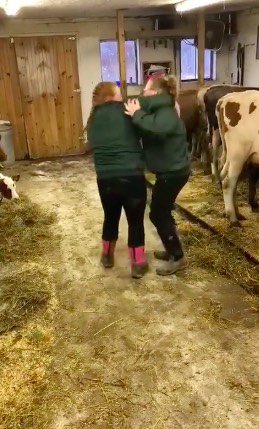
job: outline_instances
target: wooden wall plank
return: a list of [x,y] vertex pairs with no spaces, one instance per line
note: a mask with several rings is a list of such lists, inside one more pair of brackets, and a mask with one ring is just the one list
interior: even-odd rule
[[59,83],[60,101],[62,108],[62,118],[61,125],[63,129],[61,134],[65,137],[62,143],[62,147],[64,151],[64,153],[71,154],[72,150],[72,140],[70,122],[70,115],[68,99],[69,99],[69,95],[67,85],[67,74],[68,72],[66,68],[65,57],[65,50],[63,37],[59,37],[56,39],[57,47],[58,68],[59,72]]
[[6,119],[11,122],[13,130],[13,140],[16,159],[24,159],[28,157],[28,151],[27,140],[24,121],[22,101],[19,83],[18,70],[15,53],[14,45],[9,37],[4,39],[0,38],[0,114],[0,119]]
[[28,54],[27,49],[24,43],[24,39],[20,38],[15,40],[15,49],[17,61],[17,65],[19,74],[19,80],[22,98],[23,113],[25,120],[25,124],[29,154],[30,158],[32,149],[31,149],[34,145],[34,141],[37,137],[36,124],[34,118],[33,110],[32,105],[32,100],[30,96],[30,79],[28,67]]
[[77,59],[76,42],[76,38],[68,37],[64,39],[64,48],[65,54],[64,56],[67,73],[67,80],[68,100],[70,116],[71,142],[72,150],[73,152],[78,151],[82,153],[84,150],[82,140],[79,140],[79,137],[83,129],[80,93],[75,91],[80,90],[79,81]]
[[58,37],[52,38],[53,45],[53,49],[55,54],[56,68],[58,76],[58,90],[55,97],[55,106],[57,126],[57,130],[59,138],[60,154],[66,151],[66,143],[68,138],[67,135],[67,127],[63,125],[67,121],[66,114],[63,104],[63,99],[61,87],[61,80],[64,69],[61,64],[59,57],[62,53],[60,50],[59,46],[62,45],[62,41]]
[[49,113],[49,120],[52,125],[51,130],[51,134],[53,142],[53,152],[57,155],[62,155],[62,141],[59,136],[56,107],[56,96],[58,92],[58,80],[57,59],[55,45],[55,40],[53,37],[49,37],[48,40],[49,51],[51,54],[51,64],[52,64],[50,76],[49,77],[51,81],[51,87],[57,89],[51,92],[48,97]]
[[44,153],[45,143],[45,133],[44,112],[41,108],[41,105],[39,97],[39,92],[42,84],[39,80],[37,74],[37,68],[36,59],[34,53],[34,42],[32,38],[27,38],[22,40],[25,48],[26,64],[25,62],[26,70],[26,74],[28,82],[28,87],[29,91],[27,95],[28,98],[27,105],[30,111],[29,118],[25,118],[25,122],[28,128],[30,128],[30,134],[33,133],[34,134],[30,145],[31,153],[31,157],[36,158],[40,157],[40,153]]
[[75,144],[77,143],[79,152],[84,154],[85,150],[85,146],[82,139],[83,131],[83,119],[82,112],[81,95],[81,91],[79,77],[78,57],[77,54],[77,43],[76,39],[70,40],[72,56],[71,54],[71,61],[73,84],[72,82],[73,95],[72,100],[74,108],[76,119],[74,132]]
[[4,40],[0,40],[0,98],[1,102],[0,103],[0,119],[5,120],[9,120],[8,101],[7,93],[6,92],[5,79],[5,75],[6,73],[4,61],[3,54],[5,47],[5,42]]

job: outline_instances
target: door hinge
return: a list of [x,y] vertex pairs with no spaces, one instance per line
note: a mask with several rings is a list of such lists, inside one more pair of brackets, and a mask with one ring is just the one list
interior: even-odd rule
[[77,93],[81,93],[81,89],[80,88],[78,89],[74,89],[74,92]]

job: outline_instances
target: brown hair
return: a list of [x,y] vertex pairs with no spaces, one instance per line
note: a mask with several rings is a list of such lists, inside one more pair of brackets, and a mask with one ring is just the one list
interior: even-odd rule
[[172,97],[175,101],[178,97],[178,82],[175,76],[173,75],[165,75],[167,76],[162,76],[155,78],[152,79],[152,89],[157,90],[159,91],[157,92],[165,93],[172,96]]
[[116,84],[113,82],[101,82],[96,85],[96,86],[93,91],[92,96],[92,105],[89,117],[87,122],[86,129],[86,131],[93,115],[94,111],[96,107],[105,103],[110,97],[114,96],[115,92]]

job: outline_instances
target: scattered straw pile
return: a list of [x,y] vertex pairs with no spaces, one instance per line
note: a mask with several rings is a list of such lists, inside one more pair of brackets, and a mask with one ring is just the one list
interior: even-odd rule
[[204,268],[213,271],[214,274],[223,275],[233,280],[250,292],[259,293],[259,266],[253,266],[233,247],[229,245],[218,236],[214,236],[209,232],[196,225],[184,221],[178,216],[179,227],[189,259],[194,266]]
[[47,417],[46,408],[46,389],[48,385],[46,373],[46,369],[50,363],[50,352],[53,340],[52,335],[51,323],[56,304],[54,274],[53,268],[49,262],[55,258],[55,251],[58,247],[59,237],[53,233],[53,226],[56,217],[46,212],[27,198],[22,196],[20,200],[0,204],[0,229],[1,233],[0,246],[0,358],[0,429],[30,429],[43,428]]
[[12,329],[20,326],[26,322],[33,313],[47,306],[51,296],[51,290],[49,284],[49,275],[37,265],[33,267],[30,266],[17,272],[11,273],[4,277],[1,282],[0,297],[1,306],[0,307],[0,335]]
[[37,258],[42,254],[50,250],[53,239],[53,233],[50,227],[55,222],[55,215],[43,211],[38,205],[34,204],[26,197],[22,196],[20,200],[0,204],[0,230],[1,234],[0,245],[0,262],[21,261]]

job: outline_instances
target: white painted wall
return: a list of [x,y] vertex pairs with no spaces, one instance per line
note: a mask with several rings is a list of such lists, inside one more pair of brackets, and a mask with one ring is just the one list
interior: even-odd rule
[[[79,78],[80,78],[83,119],[85,124],[91,107],[91,96],[93,88],[101,80],[101,73],[99,49],[99,41],[103,39],[116,39],[116,24],[115,20],[94,20],[84,21],[76,20],[68,22],[57,20],[50,21],[26,20],[11,20],[1,21],[0,32],[0,37],[8,37],[38,35],[72,34],[77,36],[78,44]],[[162,44],[154,48],[151,40],[146,48],[144,41],[140,41],[140,62],[163,61],[174,61],[173,43],[169,41],[166,49]],[[152,24],[150,19],[127,19],[125,22],[125,31],[136,31],[152,29]],[[227,81],[228,75],[228,60],[227,56],[228,52],[223,50],[218,56],[218,67],[217,82]],[[128,95],[136,95],[141,91],[139,87],[134,86],[128,88]],[[195,87],[195,84],[187,85],[186,87]]]
[[229,72],[229,45],[228,40],[225,40],[225,41],[220,51],[217,52],[217,83],[231,83],[231,80]]
[[259,86],[259,60],[256,60],[257,29],[259,22],[259,8],[246,11],[239,13],[237,21],[238,34],[237,37],[232,40],[231,47],[232,50],[229,53],[229,74],[233,73],[233,79],[236,83],[237,75],[237,43],[240,43],[245,46],[245,58],[244,81],[245,86]]

